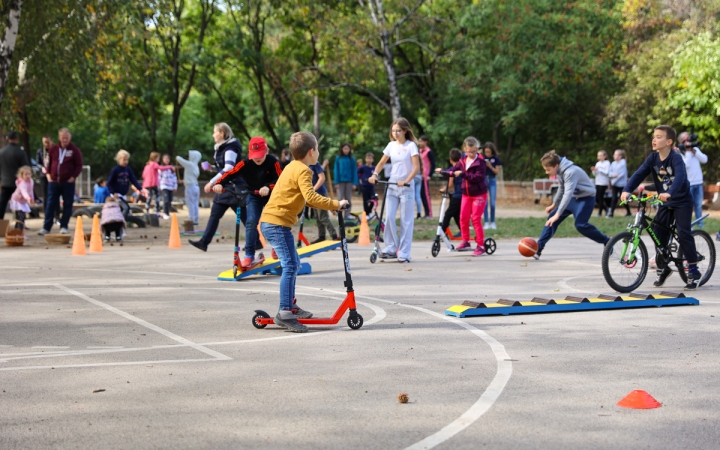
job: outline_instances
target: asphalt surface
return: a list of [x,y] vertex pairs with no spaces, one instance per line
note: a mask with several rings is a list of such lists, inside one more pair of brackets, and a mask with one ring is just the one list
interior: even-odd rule
[[[0,249],[0,449],[95,448],[122,449],[151,448],[406,448],[411,446],[460,449],[609,448],[717,448],[720,441],[720,351],[717,344],[720,321],[720,289],[716,275],[694,295],[702,304],[695,306],[455,319],[443,315],[445,308],[465,300],[526,299],[581,294],[611,293],[600,273],[601,246],[584,239],[551,240],[540,261],[520,257],[514,241],[499,241],[496,255],[480,257],[444,252],[432,259],[429,241],[413,244],[413,263],[369,262],[370,247],[350,246],[350,263],[364,326],[355,332],[344,325],[314,327],[305,335],[291,334],[271,325],[261,331],[250,325],[254,309],[277,312],[279,277],[256,277],[235,283],[215,281],[218,273],[230,267],[231,243],[213,244],[206,254],[191,247],[184,241],[184,248],[170,251],[160,244],[105,247],[105,253],[72,258],[67,247]],[[344,296],[341,254],[339,249],[310,258],[314,273],[297,280],[298,303],[318,316],[331,315]],[[615,404],[634,389],[647,390],[663,407],[647,410],[623,409]],[[674,274],[663,289],[682,291],[681,279]],[[650,275],[641,290],[656,293]],[[400,392],[409,396],[407,405],[397,402]]]

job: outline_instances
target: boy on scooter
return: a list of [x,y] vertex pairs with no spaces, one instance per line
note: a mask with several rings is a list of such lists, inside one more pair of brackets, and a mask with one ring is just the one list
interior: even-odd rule
[[238,177],[242,177],[248,185],[249,194],[246,199],[247,216],[246,225],[247,233],[246,237],[245,256],[241,263],[243,270],[247,270],[263,263],[264,257],[255,258],[255,244],[258,238],[257,231],[258,222],[265,206],[270,198],[270,194],[282,171],[281,165],[277,158],[268,152],[266,140],[261,137],[253,137],[249,143],[248,157],[240,161],[229,171],[219,178],[213,188],[214,193],[222,193],[225,186]]
[[317,140],[313,134],[306,132],[293,133],[290,139],[290,150],[294,160],[287,165],[278,179],[260,219],[261,230],[264,236],[277,252],[282,268],[279,311],[274,319],[274,323],[293,332],[306,332],[308,327],[298,322],[297,318],[311,318],[313,313],[303,310],[295,303],[295,283],[300,264],[299,258],[292,233],[292,226],[298,221],[298,215],[306,204],[311,207],[329,210],[338,210],[349,201],[345,200],[338,201],[322,196],[315,191],[312,182],[312,172],[309,167],[317,162],[319,154]]

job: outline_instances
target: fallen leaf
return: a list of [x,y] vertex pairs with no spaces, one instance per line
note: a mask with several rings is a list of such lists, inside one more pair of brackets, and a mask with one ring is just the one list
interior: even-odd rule
[[526,263],[524,263],[519,266],[523,267],[527,267],[528,264]]
[[412,268],[406,268],[405,271],[412,271]]
[[97,390],[93,390],[93,393],[105,392],[107,390],[103,389],[95,389]]

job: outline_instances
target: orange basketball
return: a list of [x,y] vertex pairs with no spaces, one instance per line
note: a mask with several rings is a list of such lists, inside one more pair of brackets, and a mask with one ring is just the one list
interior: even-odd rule
[[537,253],[538,249],[538,244],[534,239],[526,237],[521,240],[518,245],[518,249],[521,255],[527,257],[531,257]]

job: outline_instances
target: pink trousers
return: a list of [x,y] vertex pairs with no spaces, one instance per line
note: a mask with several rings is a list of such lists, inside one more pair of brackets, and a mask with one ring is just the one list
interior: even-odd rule
[[460,216],[462,241],[470,242],[470,234],[469,227],[471,219],[475,232],[475,241],[480,246],[484,245],[484,234],[482,222],[482,218],[487,200],[487,193],[477,196],[472,196],[462,195]]

